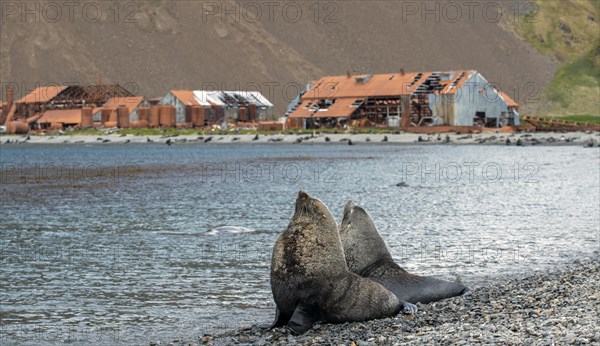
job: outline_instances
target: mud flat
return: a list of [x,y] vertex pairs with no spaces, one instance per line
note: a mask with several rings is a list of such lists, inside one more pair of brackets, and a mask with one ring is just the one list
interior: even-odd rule
[[417,134],[411,133],[389,134],[317,134],[278,134],[258,135],[250,134],[238,135],[234,134],[218,135],[143,136],[114,134],[100,135],[43,135],[22,136],[6,135],[0,136],[1,145],[14,144],[88,144],[108,145],[112,144],[147,143],[179,144],[192,143],[207,144],[243,143],[266,144],[309,144],[314,143],[347,144],[365,144],[386,143],[409,144],[450,144],[454,145],[467,144],[500,145],[518,145],[522,146],[539,145],[567,145],[598,146],[600,142],[600,132],[589,132],[547,133],[526,133],[512,134],[500,133],[458,134],[454,133],[446,134]]

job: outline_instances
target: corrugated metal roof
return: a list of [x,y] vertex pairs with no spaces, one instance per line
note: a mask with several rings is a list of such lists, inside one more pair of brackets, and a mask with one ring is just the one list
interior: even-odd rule
[[453,74],[450,80],[442,82],[445,86],[441,93],[454,94],[475,71],[468,71],[460,70],[458,71],[432,72],[414,72],[402,74],[382,74],[350,76],[345,75],[339,76],[326,76],[315,82],[313,86],[302,97],[303,100],[310,99],[332,99],[350,97],[380,97],[410,95],[424,82],[434,73],[445,74]]
[[409,94],[418,86],[416,82],[410,89],[409,87],[417,75],[417,73],[412,74],[406,74],[402,76],[399,74],[386,74],[374,75],[365,83],[362,82],[364,76],[355,76],[349,77],[345,75],[341,76],[333,76],[323,77],[318,81],[303,95],[302,99],[331,99],[347,97],[366,97],[381,96],[404,95]]
[[40,119],[39,118],[40,123],[54,123],[75,124],[79,124],[81,121],[81,109],[68,109],[66,110],[52,110],[46,111]]
[[145,97],[139,96],[132,97],[115,97],[108,100],[102,107],[98,107],[93,110],[93,115],[100,111],[104,108],[109,108],[116,112],[116,109],[121,105],[125,105],[129,108],[129,113],[132,113],[143,101]]
[[289,118],[306,118],[311,116],[314,112],[315,111],[311,111],[310,106],[314,100],[303,100],[299,107],[295,110],[289,115]]
[[67,86],[46,86],[44,87],[38,87],[28,94],[15,102],[16,103],[44,103],[48,102],[55,97],[61,92],[67,88]]
[[272,103],[258,91],[213,91],[197,90],[193,92],[196,100],[201,103],[208,105],[214,104],[224,107],[231,104],[250,103],[260,107],[273,107]]
[[237,95],[245,98],[252,103],[256,104],[257,106],[268,107],[273,107],[273,104],[265,97],[260,92],[256,91],[251,91],[247,92],[241,91],[235,91],[237,92],[232,92],[230,93],[235,93]]
[[440,93],[443,94],[456,94],[457,92],[472,75],[476,71],[450,71],[455,74],[452,79],[448,82],[446,86]]
[[320,108],[322,109],[313,108],[312,101],[308,100],[304,101],[298,109],[289,116],[291,118],[321,118],[330,117],[334,118],[341,117],[350,117],[354,111],[358,110],[358,107],[352,105],[358,100],[355,98],[338,98],[332,105],[327,108]]
[[501,91],[498,91],[499,94],[502,99],[506,102],[509,107],[513,107],[516,108],[519,106],[518,103],[517,103],[505,93]]
[[182,103],[187,106],[197,106],[201,104],[196,100],[194,95],[194,91],[190,90],[171,90],[170,92]]
[[193,93],[195,98],[197,102],[204,106],[209,107],[212,105],[224,106],[225,104],[221,101],[222,100],[214,95],[218,95],[218,91],[195,90]]
[[103,108],[107,108],[116,109],[121,105],[126,105],[129,109],[130,113],[134,111],[143,101],[145,97],[139,96],[135,96],[133,97],[116,97],[110,99],[105,103]]

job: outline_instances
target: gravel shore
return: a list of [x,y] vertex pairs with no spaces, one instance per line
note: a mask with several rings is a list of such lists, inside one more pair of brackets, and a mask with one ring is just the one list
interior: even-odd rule
[[89,135],[71,135],[67,132],[63,135],[34,135],[28,136],[6,135],[0,136],[0,145],[15,144],[93,144],[97,145],[157,143],[170,145],[190,143],[205,144],[249,143],[256,144],[312,144],[316,143],[343,144],[365,144],[386,143],[409,144],[468,144],[526,146],[537,145],[557,145],[598,146],[600,142],[600,132],[581,132],[549,133],[486,133],[460,134],[456,133],[428,134],[403,133],[383,134],[345,134],[341,133],[333,134],[292,134],[244,135],[229,134],[225,135],[186,135],[164,136],[147,136],[123,135],[116,133],[95,136]]
[[263,331],[255,327],[213,336],[205,335],[192,342],[176,342],[172,345],[227,345],[231,344],[286,345],[294,344],[351,345],[391,345],[398,344],[439,345],[454,344],[458,345],[477,344],[525,345],[600,344],[600,325],[598,320],[600,313],[600,261],[577,261],[559,270],[534,274],[530,276],[498,279],[495,285],[474,287],[471,295],[419,306],[417,314],[358,323],[334,324],[317,324],[306,335],[294,336],[285,328]]

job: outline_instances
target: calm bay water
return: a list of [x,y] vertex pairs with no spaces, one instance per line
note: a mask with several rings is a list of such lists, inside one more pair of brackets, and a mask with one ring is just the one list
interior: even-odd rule
[[427,146],[367,145],[350,147],[343,145],[220,145],[192,144],[171,146],[147,145],[49,146],[2,146],[0,150],[2,205],[0,239],[0,344],[48,344],[68,342],[75,344],[125,344],[184,338],[271,321],[274,311],[269,281],[271,247],[292,216],[295,196],[301,188],[325,202],[339,222],[345,201],[351,199],[368,209],[398,263],[410,271],[450,279],[460,276],[465,284],[476,287],[501,276],[557,266],[576,258],[597,257],[600,238],[600,150],[577,147]]

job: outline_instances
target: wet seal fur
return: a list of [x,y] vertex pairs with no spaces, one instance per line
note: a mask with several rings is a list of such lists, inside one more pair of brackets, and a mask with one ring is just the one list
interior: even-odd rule
[[303,333],[309,330],[315,322],[341,323],[383,318],[395,315],[401,311],[405,313],[415,313],[417,309],[414,305],[401,301],[391,292],[378,283],[350,272],[347,267],[335,220],[326,206],[320,201],[301,191],[296,200],[295,213],[285,231],[279,236],[274,247],[271,266],[271,288],[277,308],[275,320],[271,327],[287,326],[296,333]]
[[350,271],[359,275],[373,280],[381,284],[396,295],[399,299],[412,303],[428,303],[451,297],[469,294],[470,290],[465,285],[439,279],[411,274],[395,263],[375,225],[372,219],[364,209],[349,201],[345,206],[343,218],[339,231],[344,250],[347,265]]

